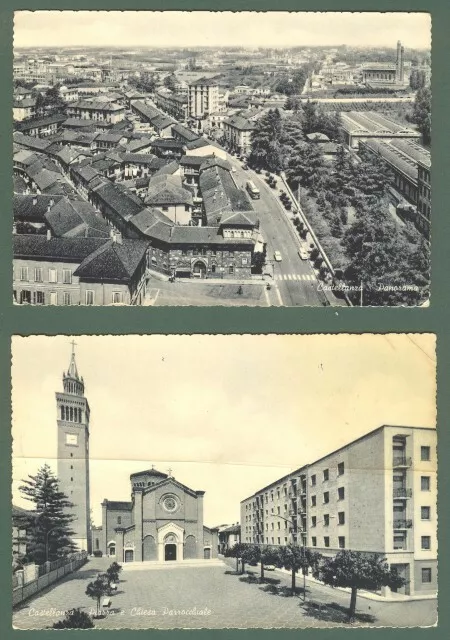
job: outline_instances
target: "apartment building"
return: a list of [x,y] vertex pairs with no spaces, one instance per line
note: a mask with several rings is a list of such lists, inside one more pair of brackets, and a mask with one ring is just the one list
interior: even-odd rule
[[418,227],[423,231],[424,235],[429,236],[430,230],[431,204],[431,162],[429,158],[418,161],[418,187],[417,210],[417,215],[416,222]]
[[[335,555],[341,548],[370,553],[381,553],[407,582],[399,591],[407,595],[434,594],[437,589],[437,553],[436,430],[428,428],[384,425],[316,461],[302,467],[261,489],[241,502],[242,542],[266,544],[278,546],[292,543],[309,547],[325,555]],[[381,590],[382,595],[389,596],[390,590],[386,587]]]
[[219,88],[217,82],[214,78],[201,78],[189,84],[188,93],[188,115],[197,119],[203,119],[211,113],[219,112]]

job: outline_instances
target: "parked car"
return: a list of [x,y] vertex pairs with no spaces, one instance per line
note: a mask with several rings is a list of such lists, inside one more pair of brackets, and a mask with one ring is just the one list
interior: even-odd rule
[[274,571],[276,567],[272,564],[266,564],[268,565],[264,565],[264,570],[270,571]]
[[276,250],[274,253],[274,260],[278,262],[280,262],[282,261],[282,257],[280,251]]
[[302,246],[300,246],[298,253],[299,257],[303,260],[307,260],[309,256],[307,250]]

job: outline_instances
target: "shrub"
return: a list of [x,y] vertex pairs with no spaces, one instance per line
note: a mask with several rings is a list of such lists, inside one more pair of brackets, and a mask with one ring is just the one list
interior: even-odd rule
[[86,629],[93,628],[94,626],[92,619],[87,613],[78,608],[71,610],[67,611],[64,619],[57,622],[53,624],[52,629]]
[[264,591],[273,594],[278,594],[278,588],[276,585],[272,584],[267,584],[261,589]]
[[102,557],[103,553],[101,550],[94,550],[93,554],[95,558],[96,557]]

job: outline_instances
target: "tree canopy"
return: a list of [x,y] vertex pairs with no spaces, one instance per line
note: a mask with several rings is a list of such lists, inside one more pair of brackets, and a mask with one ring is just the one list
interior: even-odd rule
[[69,527],[75,517],[68,511],[73,505],[64,493],[59,490],[58,481],[48,465],[43,465],[35,476],[29,475],[27,480],[23,480],[19,489],[23,497],[33,503],[35,510],[20,516],[21,528],[26,530],[26,561],[41,564],[47,560],[52,560],[63,557],[77,549],[72,540],[73,530]]

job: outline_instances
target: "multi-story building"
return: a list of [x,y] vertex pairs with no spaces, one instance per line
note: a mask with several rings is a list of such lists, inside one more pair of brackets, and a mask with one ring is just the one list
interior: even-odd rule
[[189,84],[188,93],[188,113],[190,117],[201,120],[210,114],[219,111],[219,87],[216,79],[212,78],[201,78]]
[[157,105],[167,113],[176,118],[183,121],[186,119],[188,110],[188,97],[184,94],[178,94],[166,89],[161,88],[155,92],[155,101]]
[[[437,590],[437,555],[436,430],[428,428],[384,425],[316,461],[302,467],[261,489],[241,502],[242,542],[265,544],[278,546],[292,543],[306,546],[326,555],[334,555],[341,549],[382,554],[407,582],[399,591],[407,595],[432,594]],[[389,588],[382,588],[383,595],[389,595]]]
[[85,99],[72,102],[69,103],[67,109],[67,116],[76,118],[89,119],[114,124],[123,120],[125,116],[125,108],[117,103],[98,100],[97,101]]
[[224,120],[222,125],[225,139],[232,149],[239,153],[246,154],[250,152],[251,148],[251,135],[256,126],[255,123],[240,115],[236,115]]
[[416,221],[417,225],[428,238],[430,231],[431,203],[431,158],[425,158],[418,161],[418,185],[417,208],[417,217]]

